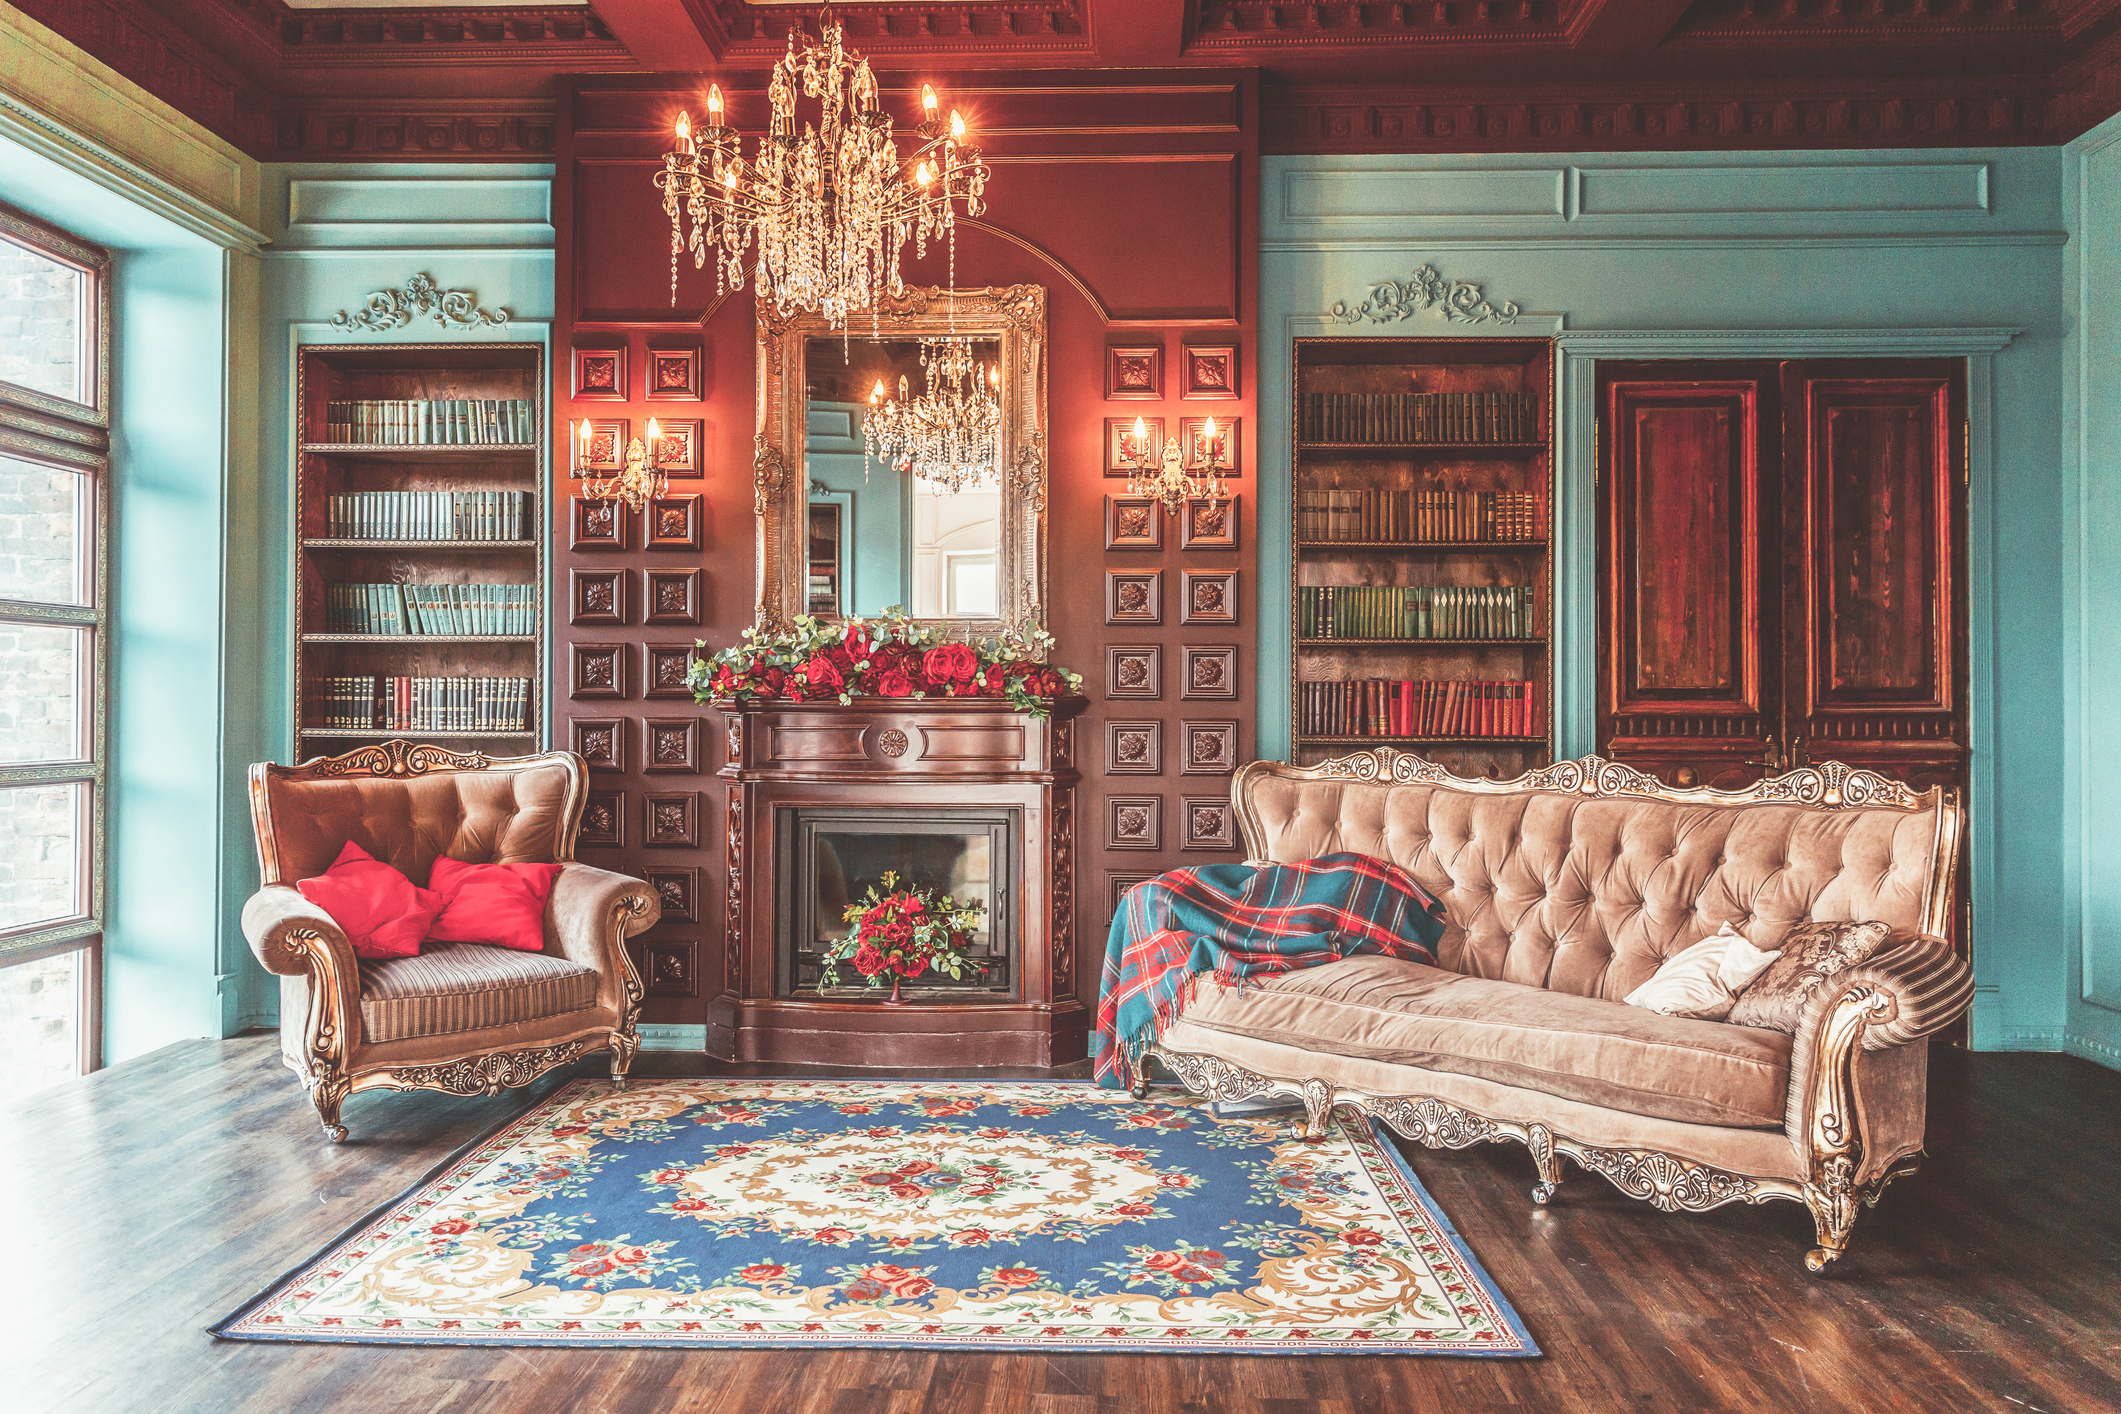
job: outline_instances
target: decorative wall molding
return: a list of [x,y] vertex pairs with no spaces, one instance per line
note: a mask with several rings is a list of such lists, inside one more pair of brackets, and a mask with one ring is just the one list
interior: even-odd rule
[[1445,322],[1513,322],[1522,311],[1514,301],[1490,302],[1480,286],[1469,282],[1443,279],[1433,267],[1423,264],[1404,280],[1390,279],[1371,284],[1368,296],[1352,307],[1345,301],[1337,301],[1325,312],[1333,320],[1344,323],[1387,324],[1405,320],[1424,311]]
[[370,292],[362,308],[354,313],[342,310],[330,321],[333,329],[382,331],[400,328],[423,314],[445,330],[469,330],[507,325],[511,316],[506,307],[491,312],[478,306],[472,290],[441,290],[427,273],[418,273],[410,277],[401,289]]

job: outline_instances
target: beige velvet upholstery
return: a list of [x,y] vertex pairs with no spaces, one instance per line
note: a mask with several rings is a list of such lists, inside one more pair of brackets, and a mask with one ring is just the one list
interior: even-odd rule
[[[574,862],[573,843],[582,808],[586,768],[571,752],[498,760],[399,741],[295,766],[252,766],[251,799],[264,885],[244,907],[244,932],[262,965],[282,978],[282,1054],[307,1084],[329,1136],[345,1137],[337,1115],[345,1095],[360,1088],[439,1088],[459,1093],[498,1092],[594,1050],[611,1050],[613,1078],[622,1080],[638,1048],[636,1025],[642,992],[624,941],[655,923],[660,899],[645,882]],[[535,954],[473,944],[430,944],[417,959],[359,962],[338,926],[293,885],[326,870],[348,839],[424,886],[440,855],[477,863],[560,862],[546,909],[544,948]]]

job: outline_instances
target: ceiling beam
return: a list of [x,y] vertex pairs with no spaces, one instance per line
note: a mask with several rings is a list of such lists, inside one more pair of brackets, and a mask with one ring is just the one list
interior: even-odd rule
[[720,31],[719,23],[700,11],[695,0],[594,0],[594,11],[644,71],[697,72],[716,66],[721,54],[706,36],[709,29]]

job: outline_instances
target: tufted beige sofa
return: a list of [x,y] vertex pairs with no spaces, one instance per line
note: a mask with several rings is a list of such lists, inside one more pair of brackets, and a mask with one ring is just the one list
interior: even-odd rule
[[[1421,758],[1383,748],[1307,768],[1257,761],[1239,770],[1232,789],[1251,857],[1286,862],[1351,850],[1404,866],[1447,907],[1436,967],[1375,956],[1350,958],[1239,990],[1202,986],[1150,1051],[1189,1088],[1233,1100],[1278,1092],[1302,1097],[1314,1132],[1334,1105],[1349,1105],[1434,1148],[1515,1139],[1533,1151],[1539,1203],[1552,1196],[1564,1156],[1667,1211],[1790,1198],[1809,1206],[1819,1235],[1807,1265],[1819,1272],[1843,1253],[1857,1208],[1918,1163],[1923,1143],[1927,1036],[1962,1015],[1972,998],[1971,972],[1944,941],[1962,815],[1954,793],[1924,792],[1836,763],[1803,768],[1741,792],[1672,789],[1633,769],[1590,756],[1504,782],[1462,779]],[[1804,920],[1882,920],[1894,930],[1878,953],[1813,993],[1797,1034],[1664,1016],[1622,1002],[1666,960],[1730,922],[1763,949]]]

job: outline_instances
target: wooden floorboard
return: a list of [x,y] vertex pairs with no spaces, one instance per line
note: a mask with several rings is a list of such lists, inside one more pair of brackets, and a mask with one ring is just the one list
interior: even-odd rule
[[[558,1078],[498,1099],[371,1093],[346,1103],[353,1140],[329,1146],[271,1037],[185,1043],[0,1109],[0,1209],[16,1217],[0,1292],[0,1408],[13,1412],[348,1414],[672,1414],[1357,1414],[1566,1410],[2093,1411],[2121,1409],[2121,1215],[2113,1176],[2121,1162],[2121,1075],[2066,1056],[1935,1054],[1928,1164],[1861,1217],[1843,1271],[1824,1281],[1804,1273],[1810,1218],[1791,1203],[1667,1217],[1572,1168],[1550,1208],[1529,1202],[1530,1159],[1514,1146],[1409,1154],[1417,1171],[1547,1353],[1535,1362],[1405,1357],[1234,1358],[893,1351],[710,1352],[417,1349],[220,1343],[204,1330],[486,1129],[551,1091]],[[727,1073],[695,1057],[651,1055],[642,1074]]]

